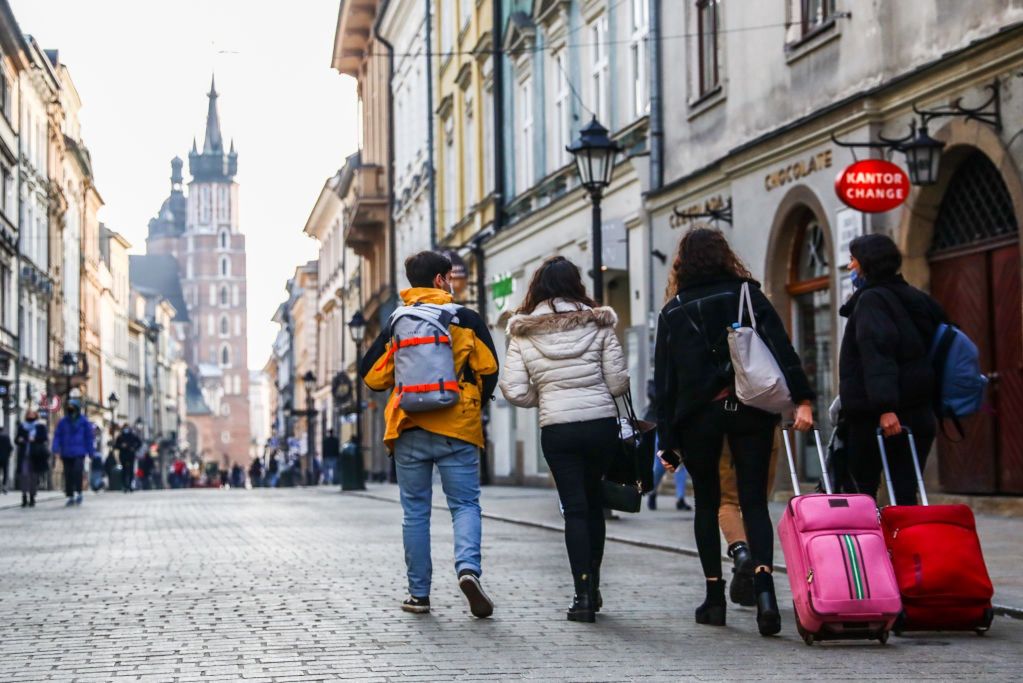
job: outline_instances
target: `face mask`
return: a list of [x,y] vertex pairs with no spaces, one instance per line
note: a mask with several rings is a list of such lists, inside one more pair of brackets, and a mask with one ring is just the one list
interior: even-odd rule
[[852,286],[853,284],[854,289],[858,289],[862,287],[866,284],[866,280],[856,271],[854,270],[850,272],[850,279]]

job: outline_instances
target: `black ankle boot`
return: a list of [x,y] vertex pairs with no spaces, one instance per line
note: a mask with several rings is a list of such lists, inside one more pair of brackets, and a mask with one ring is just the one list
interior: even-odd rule
[[600,612],[603,603],[600,588],[600,564],[593,564],[591,572],[591,581],[593,601],[594,608],[594,612]]
[[726,605],[724,592],[726,583],[722,578],[714,581],[706,580],[706,598],[703,604],[695,610],[695,623],[706,625],[723,626],[726,622]]
[[777,603],[772,574],[766,571],[760,571],[754,574],[754,588],[756,593],[757,621],[759,631],[762,636],[769,636],[777,634],[781,629],[780,611]]
[[28,503],[28,498],[27,493],[22,492],[22,500],[21,507],[27,507]]
[[757,605],[753,583],[753,561],[749,547],[745,542],[739,541],[729,546],[728,555],[733,561],[733,577],[729,592],[731,602],[739,605],[748,607]]
[[572,621],[591,623],[595,622],[595,611],[594,607],[592,577],[588,574],[583,574],[574,577],[575,589],[575,594],[573,602],[567,613],[567,620]]

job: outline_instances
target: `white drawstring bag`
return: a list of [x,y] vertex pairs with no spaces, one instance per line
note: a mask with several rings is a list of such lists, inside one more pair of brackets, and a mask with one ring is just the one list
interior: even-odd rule
[[[784,376],[770,348],[757,331],[748,282],[744,282],[740,291],[740,301],[737,321],[728,332],[728,344],[735,376],[735,396],[742,404],[775,414],[790,413],[793,408],[791,394]],[[749,326],[743,326],[744,311],[748,314]]]

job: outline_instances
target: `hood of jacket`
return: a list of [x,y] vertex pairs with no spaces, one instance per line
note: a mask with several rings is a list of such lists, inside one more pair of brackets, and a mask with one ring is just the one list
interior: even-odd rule
[[565,359],[579,357],[590,348],[600,328],[613,328],[617,323],[617,317],[613,309],[606,307],[591,308],[582,304],[557,299],[552,302],[540,303],[532,313],[515,315],[509,321],[507,334],[519,337],[528,337],[540,353],[549,359]]
[[443,290],[431,287],[412,287],[400,291],[400,296],[405,305],[412,305],[417,303],[442,305],[452,303],[453,299],[451,294]]

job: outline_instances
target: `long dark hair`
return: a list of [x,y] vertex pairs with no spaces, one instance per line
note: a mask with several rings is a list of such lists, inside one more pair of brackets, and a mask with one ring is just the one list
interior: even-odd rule
[[533,275],[525,297],[517,312],[530,315],[541,303],[551,302],[555,299],[561,299],[594,308],[595,303],[586,293],[579,268],[563,256],[552,256],[545,260]]
[[712,277],[731,276],[752,280],[751,274],[743,262],[732,250],[726,238],[720,230],[703,227],[695,227],[684,234],[680,240],[669,275],[666,291],[666,300],[676,296],[682,287],[694,282]]

